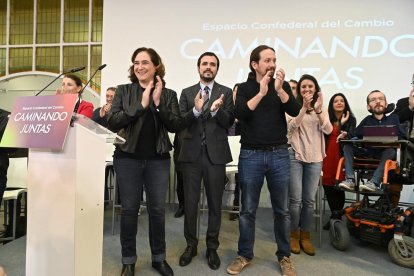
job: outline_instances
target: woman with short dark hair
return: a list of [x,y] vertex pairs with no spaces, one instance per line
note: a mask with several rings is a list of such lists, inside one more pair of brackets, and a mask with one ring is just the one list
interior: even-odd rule
[[165,224],[165,200],[168,187],[170,168],[170,151],[172,146],[167,133],[180,131],[181,120],[176,92],[165,87],[164,75],[165,69],[160,57],[154,49],[142,47],[135,50],[132,56],[132,64],[129,70],[131,83],[118,86],[108,117],[109,129],[116,131],[125,138],[126,143],[116,146],[113,163],[116,174],[116,180],[119,187],[122,210],[121,223],[122,269],[121,275],[134,275],[135,264],[137,259],[136,246],[136,238],[138,223],[138,212],[141,201],[141,190],[145,189],[147,208],[149,219],[149,237],[152,259],[152,266],[162,275],[173,275],[173,271],[166,261]]

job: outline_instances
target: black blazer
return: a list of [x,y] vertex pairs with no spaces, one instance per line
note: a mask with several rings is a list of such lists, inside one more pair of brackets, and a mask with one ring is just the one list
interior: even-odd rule
[[202,135],[205,127],[206,143],[208,154],[212,163],[217,164],[225,164],[231,162],[232,158],[227,136],[227,129],[231,127],[234,121],[234,108],[232,96],[232,90],[229,88],[214,82],[213,88],[210,97],[208,109],[210,108],[213,102],[223,94],[224,96],[224,103],[217,111],[216,115],[213,118],[209,112],[207,117],[200,115],[197,119],[193,114],[194,100],[201,87],[199,83],[187,88],[182,91],[179,102],[180,113],[184,117],[188,117],[192,116],[194,118],[180,134],[182,143],[178,161],[187,162],[193,162],[197,161],[200,153]]
[[404,98],[403,98],[397,101],[396,107],[393,113],[392,114],[397,114],[400,120],[400,123],[404,123],[404,122],[408,121],[411,123],[413,119],[413,110],[412,112],[409,108],[409,104],[408,97]]
[[[137,145],[145,118],[146,109],[150,107],[144,108],[141,104],[143,91],[137,82],[128,84],[119,85],[112,104],[112,107],[108,115],[108,123],[109,129],[117,133],[127,141],[123,144],[115,145],[121,150],[125,152],[134,153]],[[157,112],[151,113],[154,117],[156,133],[156,152],[159,154],[167,153],[173,148],[167,132],[177,132],[184,126],[184,119],[180,117],[176,92],[170,89],[164,87],[161,96]]]

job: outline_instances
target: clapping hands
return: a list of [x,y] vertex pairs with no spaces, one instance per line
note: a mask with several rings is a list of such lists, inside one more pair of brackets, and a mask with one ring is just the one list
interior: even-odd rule
[[221,94],[220,98],[216,99],[211,106],[210,110],[211,112],[215,112],[223,105],[224,101],[224,94]]

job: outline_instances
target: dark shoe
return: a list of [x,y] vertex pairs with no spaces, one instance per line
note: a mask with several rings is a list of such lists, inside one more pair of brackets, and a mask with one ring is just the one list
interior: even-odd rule
[[184,214],[184,208],[183,206],[179,206],[179,207],[174,216],[176,218],[182,217]]
[[220,266],[221,262],[216,250],[214,249],[207,249],[206,255],[209,267],[214,270],[217,270]]
[[123,267],[121,272],[121,276],[132,276],[136,275],[134,273],[135,267],[135,263],[133,264],[123,264]]
[[230,221],[234,221],[238,219],[239,219],[239,214],[237,213],[230,213],[229,215],[229,219]]
[[230,221],[234,221],[238,219],[239,219],[239,206],[237,206],[235,205],[232,209],[233,212],[229,214],[229,219]]
[[197,248],[191,246],[187,246],[184,252],[180,257],[179,264],[181,266],[186,266],[191,262],[193,257],[197,255]]
[[157,262],[152,262],[152,267],[160,273],[160,275],[167,276],[173,276],[174,274],[172,269],[166,261],[164,260],[165,261]]

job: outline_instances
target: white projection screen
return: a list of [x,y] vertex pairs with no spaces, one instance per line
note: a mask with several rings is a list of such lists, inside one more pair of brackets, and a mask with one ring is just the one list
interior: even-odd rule
[[332,94],[341,92],[346,95],[359,122],[366,114],[366,96],[371,90],[378,89],[385,92],[389,102],[395,102],[399,99],[408,95],[412,76],[414,72],[414,0],[345,0],[316,1],[302,0],[280,1],[275,0],[249,1],[234,0],[208,1],[186,0],[167,1],[131,0],[112,1],[106,0],[104,6],[103,63],[109,65],[102,71],[102,84],[103,92],[107,87],[129,82],[127,70],[131,64],[131,55],[136,48],[144,46],[153,48],[160,54],[166,67],[166,85],[180,94],[182,89],[196,83],[198,79],[196,63],[198,56],[205,51],[215,52],[220,57],[220,67],[216,80],[221,83],[230,87],[237,83],[245,80],[249,71],[249,56],[252,49],[264,43],[276,49],[277,55],[277,66],[286,69],[286,80],[299,78],[304,73],[312,74],[317,78],[324,94],[325,108]]

